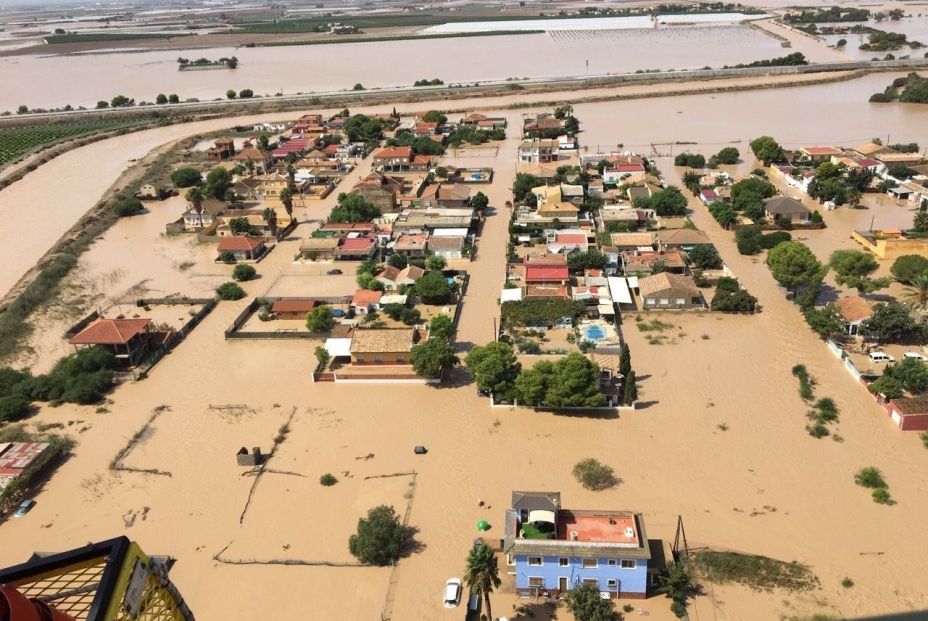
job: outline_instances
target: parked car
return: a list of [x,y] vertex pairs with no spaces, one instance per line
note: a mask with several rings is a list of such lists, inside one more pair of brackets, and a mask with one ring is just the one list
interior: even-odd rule
[[343,274],[342,270],[337,268],[334,268],[329,270],[325,273],[328,275],[341,275]]
[[882,362],[895,362],[895,358],[881,351],[876,351],[874,352],[870,352],[868,356],[870,361],[875,363]]
[[913,359],[925,362],[928,362],[928,356],[923,355],[916,352],[905,352],[903,355],[904,358],[909,359]]
[[19,518],[24,516],[33,508],[36,503],[35,499],[27,499],[22,502],[18,507],[13,516]]
[[451,578],[446,583],[444,594],[444,606],[447,608],[454,608],[460,603],[462,592],[462,581],[458,578]]

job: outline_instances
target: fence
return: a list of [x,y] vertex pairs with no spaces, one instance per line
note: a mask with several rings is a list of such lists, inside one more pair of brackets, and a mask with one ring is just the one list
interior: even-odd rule
[[135,380],[147,374],[156,363],[175,347],[214,309],[217,304],[217,298],[157,298],[155,299],[140,299],[135,303],[139,306],[160,305],[202,305],[203,307],[196,313],[178,330],[170,334],[158,349],[152,352],[137,368],[132,375]]
[[[262,298],[256,298],[234,319],[232,324],[224,333],[224,339],[288,339],[292,340],[309,339],[319,339],[318,334],[293,330],[281,331],[252,331],[246,332],[240,331],[242,327],[261,306],[279,301],[283,301],[295,298],[277,297],[266,297]],[[327,304],[348,304],[351,300],[351,296],[341,296],[339,297],[313,297],[316,302]]]

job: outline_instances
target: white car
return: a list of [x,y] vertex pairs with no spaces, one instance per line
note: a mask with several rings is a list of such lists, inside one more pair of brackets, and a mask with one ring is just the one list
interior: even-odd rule
[[444,606],[447,608],[453,608],[459,605],[462,593],[462,581],[458,578],[451,578],[446,583],[444,594]]
[[909,359],[913,359],[918,360],[924,362],[928,362],[928,356],[923,355],[916,352],[905,352],[903,355],[904,358]]
[[870,352],[868,356],[870,361],[875,363],[878,362],[886,362],[888,363],[895,362],[895,358],[881,351],[876,351],[874,352]]

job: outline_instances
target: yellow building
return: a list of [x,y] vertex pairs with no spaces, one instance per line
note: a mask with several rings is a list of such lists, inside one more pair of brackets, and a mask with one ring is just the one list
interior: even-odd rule
[[856,230],[852,232],[852,239],[880,259],[889,259],[893,260],[901,256],[913,254],[928,258],[928,238],[909,238],[901,229],[887,229],[883,230],[863,231]]

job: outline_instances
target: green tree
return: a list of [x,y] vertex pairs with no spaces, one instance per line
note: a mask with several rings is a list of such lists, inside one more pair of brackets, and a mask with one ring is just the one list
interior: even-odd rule
[[237,264],[233,270],[233,279],[237,281],[247,281],[253,279],[256,274],[256,270],[252,265],[246,264]]
[[904,390],[902,382],[898,379],[885,373],[868,385],[868,390],[873,394],[882,394],[888,399],[894,399],[904,396]]
[[114,108],[121,107],[130,107],[136,104],[134,100],[122,95],[117,95],[112,98],[110,102],[110,106]]
[[654,193],[647,201],[647,207],[653,208],[658,216],[682,216],[686,215],[687,199],[676,186],[669,186],[664,189]]
[[664,575],[659,576],[660,586],[657,591],[672,600],[671,609],[679,617],[684,616],[687,599],[697,593],[696,588],[684,565],[679,562],[670,562]]
[[429,323],[429,338],[436,338],[448,341],[453,341],[455,334],[455,329],[453,320],[448,315],[442,314],[434,316]]
[[625,377],[623,391],[623,403],[626,405],[633,405],[638,398],[637,386],[635,373],[632,369]]
[[452,287],[448,283],[445,277],[438,271],[432,271],[427,273],[416,282],[414,286],[416,293],[425,304],[436,305],[446,304],[451,299]]
[[735,233],[736,245],[740,254],[745,255],[751,255],[759,253],[762,248],[762,233],[759,226],[744,226],[737,229]]
[[687,256],[691,264],[699,269],[717,269],[722,267],[722,260],[718,252],[713,245],[703,244],[695,246],[687,252]]
[[837,310],[833,304],[828,304],[822,308],[810,307],[805,309],[803,314],[806,321],[810,328],[823,339],[831,339],[840,337],[844,335],[846,331],[844,323]]
[[923,312],[928,308],[928,273],[922,273],[914,277],[912,281],[909,289],[905,296],[905,300],[916,310]]
[[243,298],[248,294],[235,282],[227,282],[220,285],[216,288],[216,292],[220,299],[230,301],[239,300]]
[[320,365],[325,365],[330,358],[329,352],[322,346],[317,346],[314,351],[314,354],[317,360]]
[[163,94],[158,94],[156,97],[155,103],[161,105],[163,105],[168,103],[168,97],[162,93]]
[[918,395],[928,390],[928,365],[920,360],[909,358],[905,358],[896,364],[892,365],[884,370],[884,375],[888,375],[900,381],[905,389],[911,393]]
[[914,218],[913,225],[913,230],[920,233],[928,232],[928,210],[920,209],[916,214]]
[[335,320],[332,314],[330,307],[326,305],[321,305],[314,308],[307,314],[306,321],[307,328],[312,332],[317,333],[328,333],[334,328]]
[[[293,195],[292,191],[289,187],[285,187],[279,192],[279,197],[284,207],[288,217],[292,219],[293,211]],[[276,222],[276,216],[275,219]]]
[[523,369],[515,379],[514,388],[516,398],[521,405],[534,406],[544,405],[549,386],[553,382],[555,367],[553,361],[543,360],[535,363],[530,369]]
[[778,245],[769,251],[766,262],[774,278],[783,286],[795,292],[801,287],[812,283],[822,278],[827,270],[816,258],[809,248],[800,242],[790,241]]
[[487,208],[489,204],[489,200],[487,196],[482,192],[477,192],[471,199],[470,204],[473,208],[479,212],[483,212]]
[[521,367],[510,344],[501,342],[491,342],[486,345],[473,347],[464,360],[465,366],[474,378],[479,389],[489,393],[496,399],[510,401],[514,399],[515,382],[519,376]]
[[566,599],[566,607],[573,615],[576,621],[622,621],[622,616],[614,608],[612,600],[602,598],[598,587],[588,583],[582,583],[578,581],[569,592]]
[[515,382],[516,396],[521,404],[556,408],[573,407],[600,407],[605,401],[605,397],[599,390],[599,367],[583,355],[578,353],[572,353],[554,362],[542,361],[535,364],[531,369],[523,370]]
[[430,110],[423,115],[423,121],[428,122],[434,122],[440,125],[444,125],[447,121],[447,116],[439,111],[435,110]]
[[532,188],[546,185],[544,180],[538,177],[525,173],[517,173],[512,188],[513,197],[518,201],[529,199],[531,204],[534,205],[534,197],[531,193]]
[[174,185],[179,188],[198,186],[202,181],[202,174],[194,168],[190,167],[182,167],[172,172],[171,176],[171,180]]
[[463,581],[470,591],[483,597],[486,607],[486,614],[488,619],[493,619],[490,596],[494,589],[499,587],[501,583],[498,564],[494,552],[486,545],[472,546],[467,558]]
[[905,284],[912,284],[918,275],[928,274],[928,259],[918,255],[904,255],[897,258],[890,269],[891,274],[899,281]]
[[349,538],[349,551],[363,564],[384,566],[394,563],[400,556],[403,546],[412,534],[411,529],[403,524],[393,508],[386,505],[380,505],[369,510],[366,518],[359,518],[356,533]]
[[232,175],[229,170],[221,166],[217,166],[210,171],[207,175],[205,185],[205,194],[221,200],[224,199],[226,192],[232,185]]
[[179,96],[176,94],[172,94],[168,96],[168,103],[171,104],[175,104],[179,103]]
[[447,266],[447,262],[443,256],[437,255],[432,255],[427,257],[425,261],[426,268],[429,270],[439,271],[443,270]]
[[430,338],[424,342],[414,345],[410,353],[410,360],[414,370],[418,375],[428,378],[436,378],[440,377],[444,369],[456,366],[459,362],[450,343],[443,339]]
[[880,266],[870,253],[858,250],[838,250],[833,252],[829,260],[829,264],[836,274],[836,282],[841,285],[853,287],[861,293],[869,293],[889,285],[889,278],[873,279],[869,276]]
[[733,165],[738,163],[740,157],[740,153],[738,149],[733,147],[725,147],[718,152],[714,157],[718,164],[729,165]]
[[585,252],[575,253],[568,256],[567,260],[568,268],[572,271],[577,272],[589,269],[603,269],[608,263],[608,258],[601,252],[595,248],[591,248]]
[[139,199],[132,197],[127,197],[116,201],[113,206],[115,212],[118,217],[127,217],[141,212],[144,208],[142,203]]
[[766,166],[772,162],[781,160],[783,157],[783,149],[771,136],[761,136],[751,141],[750,146],[756,158],[762,161]]
[[226,95],[227,99],[235,99],[236,97],[236,91],[232,89],[230,89],[226,91]]
[[878,304],[874,307],[872,315],[861,323],[860,332],[863,336],[874,339],[881,343],[898,342],[903,340],[917,332],[918,326],[905,305],[895,302]]
[[252,89],[243,89],[238,94],[239,98],[251,98],[255,95],[254,94]]
[[359,195],[342,193],[338,197],[337,205],[331,212],[329,218],[329,222],[369,222],[381,215],[381,211],[379,207]]
[[278,227],[277,224],[277,217],[276,212],[273,208],[267,207],[262,212],[262,219],[265,221],[272,236],[276,236]]
[[249,233],[251,226],[247,218],[243,216],[231,218],[229,221],[230,232],[234,235],[245,235]]
[[619,372],[623,377],[628,375],[632,369],[630,349],[627,342],[623,341],[620,348],[619,361]]
[[18,420],[26,417],[30,411],[30,401],[21,395],[15,394],[0,396],[0,423]]

